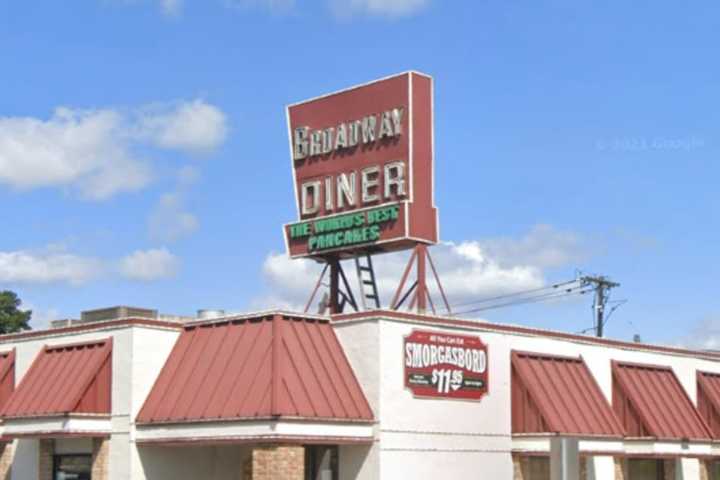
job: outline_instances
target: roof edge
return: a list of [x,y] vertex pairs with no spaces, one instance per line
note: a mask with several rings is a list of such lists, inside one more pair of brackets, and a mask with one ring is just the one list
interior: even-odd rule
[[388,320],[411,321],[435,325],[439,327],[446,326],[504,333],[513,333],[534,336],[542,336],[557,339],[610,347],[615,347],[669,354],[677,354],[720,361],[720,352],[713,352],[705,350],[698,350],[654,344],[642,343],[604,338],[600,338],[548,329],[465,319],[443,315],[431,315],[380,309],[370,311],[336,314],[331,316],[331,322],[338,324],[354,321],[373,320]]

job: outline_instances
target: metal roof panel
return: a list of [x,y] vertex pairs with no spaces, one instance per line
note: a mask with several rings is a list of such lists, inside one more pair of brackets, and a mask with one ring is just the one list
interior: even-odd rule
[[513,401],[512,409],[513,421],[513,433],[556,433],[563,434],[620,437],[624,436],[624,430],[616,417],[594,378],[581,357],[566,357],[537,353],[512,351],[512,367],[515,373],[512,377]]
[[167,361],[137,418],[138,423],[174,423],[200,421],[285,417],[314,419],[372,421],[373,414],[331,325],[327,320],[275,313],[253,318],[241,318],[224,321],[187,325]]
[[[612,362],[612,369],[615,382],[614,388],[618,388],[633,408],[625,411],[620,404],[614,406],[626,425],[639,423],[648,436],[664,439],[682,439],[709,440],[711,437],[709,428],[680,383],[671,367],[619,362]],[[628,414],[637,418],[631,419],[627,418]]]

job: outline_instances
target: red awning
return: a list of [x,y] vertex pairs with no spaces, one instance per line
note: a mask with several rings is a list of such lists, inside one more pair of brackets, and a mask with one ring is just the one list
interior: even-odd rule
[[54,346],[45,346],[36,358],[16,389],[0,412],[2,418],[50,416],[77,413],[86,413],[109,414],[111,403],[111,366],[112,338],[89,343]]
[[708,427],[670,367],[618,362],[613,361],[612,368],[614,382],[613,395],[613,406],[629,436],[644,437],[655,437],[660,439],[675,440],[691,439],[698,440],[710,440],[711,436]]
[[5,352],[0,352],[0,409],[4,406],[14,391],[15,379],[15,349]]
[[210,420],[290,418],[362,421],[372,421],[373,414],[332,327],[327,321],[277,315],[207,323],[188,326],[180,337],[137,418],[138,423],[171,423]]
[[697,400],[698,410],[708,425],[712,434],[715,439],[720,439],[720,374],[716,373],[697,371]]
[[595,436],[622,437],[624,433],[622,427],[591,373],[581,357],[566,357],[535,353],[513,351],[511,388],[512,392],[512,433],[546,433]]

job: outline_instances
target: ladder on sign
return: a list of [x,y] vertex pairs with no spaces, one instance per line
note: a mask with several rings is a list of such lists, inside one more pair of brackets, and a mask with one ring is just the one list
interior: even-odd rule
[[367,255],[365,255],[366,263],[363,265],[360,261],[361,256],[356,256],[355,260],[358,282],[361,292],[361,300],[363,309],[368,311],[368,304],[371,308],[380,309],[380,301],[371,255]]

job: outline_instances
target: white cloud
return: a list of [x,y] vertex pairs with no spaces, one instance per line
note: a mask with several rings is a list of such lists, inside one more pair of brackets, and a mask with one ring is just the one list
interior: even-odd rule
[[156,240],[167,242],[174,241],[184,236],[191,234],[198,228],[199,222],[196,216],[184,210],[183,194],[178,192],[164,194],[160,199],[158,203],[148,218],[148,227],[150,238]]
[[75,110],[67,108],[58,108],[50,119],[44,120],[26,117],[0,117],[0,182],[21,189],[59,185],[72,185],[89,198],[104,198],[120,191],[136,190],[148,183],[150,177],[148,165],[130,155],[125,140],[119,134],[122,130],[122,116],[113,110]]
[[284,13],[290,11],[295,5],[295,0],[225,0],[225,5],[232,8],[241,8],[245,9],[250,8],[264,8],[275,13]]
[[183,1],[181,0],[160,0],[160,4],[163,14],[173,17],[178,15],[181,13]]
[[63,283],[77,286],[102,278],[107,278],[113,275],[119,275],[129,279],[147,281],[175,276],[179,266],[179,259],[165,248],[144,250],[139,250],[118,260],[106,259],[79,255],[67,252],[62,247],[50,246],[43,249],[35,250],[0,251],[0,284],[56,284]]
[[140,115],[139,126],[140,136],[150,139],[153,143],[162,148],[179,150],[194,153],[205,153],[211,151],[224,142],[227,134],[226,116],[220,109],[201,100],[195,100],[191,102],[181,102],[168,108],[168,105],[161,105],[150,107]]
[[23,300],[20,308],[24,310],[31,310],[32,312],[30,323],[33,329],[40,329],[49,328],[51,321],[59,319],[60,315],[60,311],[55,308],[42,308],[37,306],[33,303]]
[[[534,289],[545,285],[544,269],[571,265],[590,253],[584,251],[582,239],[573,233],[560,231],[548,226],[537,226],[522,238],[492,239],[455,243],[447,242],[430,249],[431,256],[441,278],[442,284],[451,305],[508,293]],[[268,291],[253,302],[253,307],[264,306],[303,308],[319,276],[322,267],[313,261],[305,260],[290,260],[285,253],[270,253],[263,263],[263,275]],[[374,264],[383,305],[387,306],[398,285],[409,257],[409,252],[377,256]],[[354,265],[348,261],[343,267],[356,293]],[[441,301],[430,273],[428,273],[431,291],[436,306]]]
[[118,193],[141,189],[151,181],[151,163],[136,150],[148,145],[190,153],[208,152],[223,142],[226,134],[225,116],[219,109],[199,100],[139,108],[128,111],[109,109],[86,110],[60,107],[47,119],[28,117],[0,117],[0,183],[21,190],[45,187],[61,187],[73,189],[88,199],[105,199]]
[[150,281],[164,278],[173,277],[177,272],[179,265],[179,259],[165,248],[160,249],[140,250],[136,251],[122,259],[120,263],[120,273],[125,277],[132,280]]
[[103,271],[102,262],[94,258],[84,257],[52,249],[47,249],[43,251],[31,251],[25,250],[5,252],[0,252],[0,282],[13,284],[26,283],[67,283],[78,285],[86,282],[98,276]]
[[482,242],[482,246],[487,255],[495,259],[502,265],[533,265],[540,268],[552,268],[580,262],[586,259],[593,247],[587,244],[586,240],[579,237],[576,233],[567,231],[560,231],[549,225],[541,224],[532,228],[528,234],[519,239],[507,238],[500,238],[492,239]]
[[688,348],[710,350],[716,350],[720,351],[720,315],[708,315],[700,320],[691,330],[689,334],[678,342],[678,346]]
[[395,17],[409,16],[418,12],[427,6],[431,2],[428,0],[331,0],[331,5],[336,15],[340,17],[347,17],[358,14],[362,14],[374,16]]

